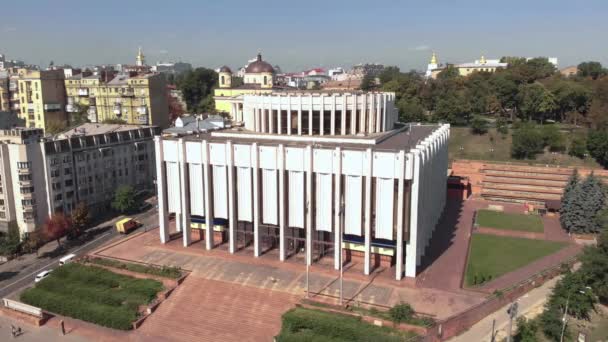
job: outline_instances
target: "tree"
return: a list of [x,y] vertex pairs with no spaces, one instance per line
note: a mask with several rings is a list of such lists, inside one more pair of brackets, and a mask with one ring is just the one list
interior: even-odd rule
[[122,213],[126,213],[137,209],[137,205],[135,197],[135,192],[132,186],[124,185],[117,188],[114,197],[113,201],[111,204],[112,208]]
[[360,86],[360,89],[366,91],[372,90],[375,86],[376,86],[374,77],[371,74],[367,73],[363,76]]
[[563,201],[562,214],[560,219],[564,228],[570,232],[579,233],[595,233],[600,231],[600,226],[596,218],[599,211],[604,207],[605,201],[605,192],[602,184],[592,173],[584,180],[574,187],[569,181]]
[[521,159],[534,159],[536,155],[543,152],[543,136],[534,124],[524,123],[513,131],[512,139],[511,154],[514,158]]
[[90,217],[88,206],[83,202],[79,202],[72,212],[73,230],[74,235],[77,236],[84,231],[89,223]]
[[518,87],[516,82],[515,82],[510,74],[506,73],[497,73],[490,79],[489,83],[492,88],[492,92],[495,96],[503,114],[511,113],[511,121],[513,121],[512,115],[517,102],[516,100],[518,91]]
[[450,65],[437,74],[437,79],[440,80],[445,80],[452,79],[460,77],[460,75],[458,69]]
[[566,143],[563,135],[557,126],[553,124],[542,125],[540,130],[543,138],[543,144],[549,147],[550,151],[558,152],[564,151],[566,147]]
[[587,143],[584,137],[580,136],[576,135],[578,136],[574,136],[571,140],[570,145],[568,152],[569,155],[572,156],[582,159],[584,158],[586,153],[587,153],[586,145]]
[[580,63],[577,67],[577,75],[581,77],[590,77],[594,80],[602,76],[606,75],[607,70],[603,68],[601,62],[590,61],[588,62],[584,62]]
[[54,120],[53,120],[51,121],[50,121],[46,124],[45,133],[52,134],[57,134],[62,132],[66,130],[67,126],[67,123]]
[[570,220],[573,219],[567,215],[570,215],[571,206],[576,189],[577,190],[580,181],[577,168],[570,177],[564,189],[561,200],[561,211],[560,220],[563,227],[567,229],[570,225]]
[[[561,336],[562,330],[562,323],[563,312],[560,312],[559,308],[551,306],[546,304],[543,312],[540,317],[540,324],[542,328],[544,335],[551,341],[559,341]],[[567,341],[570,336],[570,332],[566,325],[564,336]]]
[[434,115],[436,119],[446,121],[452,124],[461,125],[465,125],[469,123],[471,115],[470,105],[465,96],[461,92],[454,90],[448,90],[444,95],[438,99],[435,110]]
[[[608,304],[608,228],[604,223],[602,231],[598,238],[597,245],[586,247],[580,259],[582,263],[580,270],[585,276],[587,279],[587,285],[593,289],[594,294],[598,296],[598,300],[605,305]],[[608,217],[606,217],[606,213],[602,212],[599,216],[599,218],[605,221]]]
[[537,335],[539,330],[539,326],[537,321],[528,319],[522,316],[517,318],[517,330],[513,338],[514,342],[538,342]]
[[575,125],[576,125],[578,116],[584,116],[588,112],[591,102],[591,93],[589,89],[582,84],[576,82],[559,79],[549,84],[549,88],[555,98],[556,110],[559,115],[555,118],[564,122],[567,113],[572,113],[573,115]]
[[21,251],[24,253],[31,253],[35,251],[38,256],[38,251],[40,247],[44,242],[44,240],[39,231],[33,231],[35,232],[30,232],[25,234],[23,244],[22,242]]
[[608,167],[608,130],[593,130],[588,133],[587,144],[587,148],[590,154],[598,163],[604,167]]
[[177,82],[177,87],[181,90],[185,102],[190,110],[200,110],[200,106],[207,97],[212,94],[213,90],[217,85],[218,81],[218,74],[213,70],[205,68],[196,68],[196,69],[186,72],[180,76]]
[[58,212],[48,217],[43,227],[43,234],[47,240],[56,240],[60,247],[60,240],[71,228],[72,224],[70,220],[67,216],[60,212]]
[[400,118],[400,122],[421,122],[426,121],[425,109],[419,102],[418,98],[415,97],[411,98],[402,98],[396,101],[396,106],[399,110]]
[[528,120],[535,119],[542,123],[547,115],[557,108],[553,94],[546,89],[542,84],[538,83],[524,84],[519,88],[519,92],[517,98],[518,108],[523,117]]
[[488,124],[487,120],[480,116],[475,116],[471,122],[471,128],[473,133],[476,134],[482,135],[488,132]]
[[501,133],[501,134],[505,135],[509,133],[509,128],[507,122],[503,117],[499,117],[496,121],[496,124],[495,122],[497,132]]
[[548,306],[555,309],[556,308],[563,313],[566,309],[567,303],[567,314],[578,319],[589,319],[589,314],[592,311],[597,300],[590,288],[587,284],[587,280],[585,274],[579,270],[575,272],[567,272],[562,279],[557,282],[548,300]]
[[81,125],[81,124],[89,122],[88,115],[89,106],[87,105],[83,105],[75,104],[75,109],[76,111],[72,113],[70,120],[70,125],[73,126]]
[[20,248],[20,233],[18,225],[15,221],[11,221],[8,225],[8,233],[0,236],[0,255],[7,257],[10,257],[18,253]]

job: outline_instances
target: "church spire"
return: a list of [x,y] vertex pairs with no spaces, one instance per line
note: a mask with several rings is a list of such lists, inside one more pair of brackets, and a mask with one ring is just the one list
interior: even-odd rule
[[144,66],[145,64],[145,57],[142,51],[141,45],[138,49],[138,53],[136,59],[136,65],[139,66]]
[[437,57],[435,52],[433,52],[432,55],[430,62],[430,64],[434,64],[437,65],[438,63]]

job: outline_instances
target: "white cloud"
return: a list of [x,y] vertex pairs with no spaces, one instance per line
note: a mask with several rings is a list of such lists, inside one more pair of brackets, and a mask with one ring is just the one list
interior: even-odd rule
[[411,50],[418,51],[426,51],[430,50],[430,46],[426,45],[421,45],[411,48]]

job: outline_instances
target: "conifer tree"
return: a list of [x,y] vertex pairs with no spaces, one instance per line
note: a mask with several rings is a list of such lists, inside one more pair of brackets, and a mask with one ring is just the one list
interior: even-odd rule
[[569,179],[567,184],[564,190],[561,200],[560,221],[564,229],[571,231],[571,222],[573,221],[572,206],[573,198],[580,181],[577,169],[575,169],[573,173]]

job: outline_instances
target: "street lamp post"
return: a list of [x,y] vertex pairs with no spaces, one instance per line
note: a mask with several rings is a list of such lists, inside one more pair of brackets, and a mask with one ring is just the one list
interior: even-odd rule
[[[568,295],[565,307],[564,314],[562,320],[562,327],[560,339],[560,342],[563,342],[567,320],[567,314],[569,303],[569,301],[573,292],[570,292]],[[586,290],[591,290],[591,288],[587,286],[587,287],[578,291],[579,293],[584,294],[586,293]]]
[[509,324],[508,329],[507,342],[511,342],[512,330],[512,323],[515,318],[516,318],[518,309],[518,303],[514,301],[509,307],[507,311],[509,315]]
[[341,306],[343,306],[343,252],[342,247],[343,235],[344,213],[344,199],[342,196],[341,200],[339,220],[340,220],[338,227],[339,231],[339,260],[340,264],[339,269],[340,273],[339,282],[339,291],[340,295],[339,300]]

